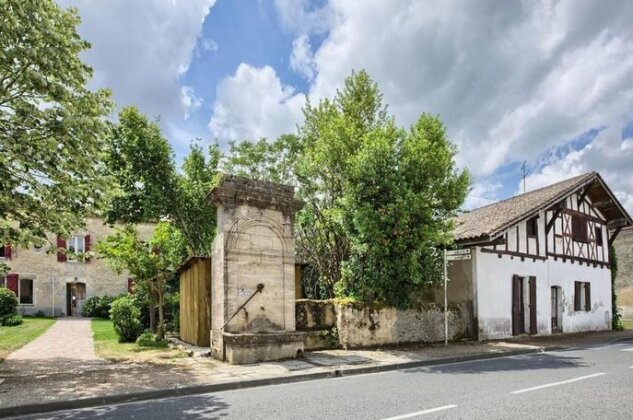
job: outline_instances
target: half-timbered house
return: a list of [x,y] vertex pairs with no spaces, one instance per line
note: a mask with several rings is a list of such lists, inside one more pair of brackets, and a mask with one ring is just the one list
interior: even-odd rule
[[612,303],[609,246],[622,228],[633,225],[632,219],[597,172],[592,172],[462,214],[457,220],[455,234],[457,245],[471,250],[471,260],[453,261],[449,268],[448,298],[454,302],[467,303],[472,309],[473,331],[481,339],[494,339],[523,334],[550,334],[556,332],[569,332],[607,330],[611,328]]

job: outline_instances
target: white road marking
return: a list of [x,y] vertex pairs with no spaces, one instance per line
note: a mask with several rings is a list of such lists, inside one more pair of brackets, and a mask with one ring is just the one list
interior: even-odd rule
[[387,418],[383,419],[384,420],[396,420],[405,419],[418,416],[432,413],[449,409],[455,408],[458,406],[456,405],[445,405],[447,406],[443,406],[411,413]]
[[528,388],[514,391],[511,392],[511,394],[518,394],[555,386],[571,383],[582,380],[600,376],[607,374],[605,373],[595,373],[597,374],[592,374],[568,380],[547,384]]
[[633,351],[633,347],[631,348],[622,349],[619,351]]

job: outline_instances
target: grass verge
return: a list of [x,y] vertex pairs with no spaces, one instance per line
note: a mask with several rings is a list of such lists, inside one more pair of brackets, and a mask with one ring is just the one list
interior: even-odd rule
[[24,317],[23,323],[17,326],[0,326],[0,362],[4,361],[7,356],[14,351],[22,347],[42,334],[56,321],[52,318],[28,317]]
[[178,364],[183,362],[187,355],[181,350],[169,348],[164,348],[142,347],[134,343],[119,343],[118,339],[111,320],[101,319],[92,319],[92,326],[96,355],[109,360],[118,361],[127,361],[143,363],[170,364]]

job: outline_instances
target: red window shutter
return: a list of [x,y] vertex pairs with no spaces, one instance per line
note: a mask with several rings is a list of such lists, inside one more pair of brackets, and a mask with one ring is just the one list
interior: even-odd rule
[[11,260],[12,258],[12,248],[10,244],[8,244],[4,246],[4,251],[5,259],[7,260]]
[[[91,237],[90,235],[86,235],[84,238],[84,252],[87,253],[91,251]],[[85,257],[85,262],[89,262],[90,258],[89,257]]]
[[65,252],[61,251],[61,249],[66,249],[66,240],[62,238],[62,237],[58,235],[57,238],[57,249],[58,247],[57,256],[57,261],[60,262],[66,262],[67,258]]
[[18,274],[7,274],[6,277],[6,285],[7,289],[12,290],[16,295],[17,297],[18,293],[18,278],[19,278]]
[[132,278],[128,278],[127,283],[127,289],[129,294],[134,294],[134,281]]

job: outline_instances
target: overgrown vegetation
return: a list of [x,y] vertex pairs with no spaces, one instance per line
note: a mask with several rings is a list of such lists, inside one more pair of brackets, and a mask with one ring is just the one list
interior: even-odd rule
[[617,330],[623,330],[624,326],[622,322],[621,315],[619,309],[617,305],[617,300],[616,283],[618,272],[618,264],[617,253],[615,248],[612,244],[609,248],[609,257],[611,264],[611,276],[612,298],[612,329]]
[[100,318],[109,319],[110,315],[111,304],[117,297],[110,296],[104,295],[106,296],[95,296],[88,298],[82,307],[82,316],[87,317],[95,317]]

